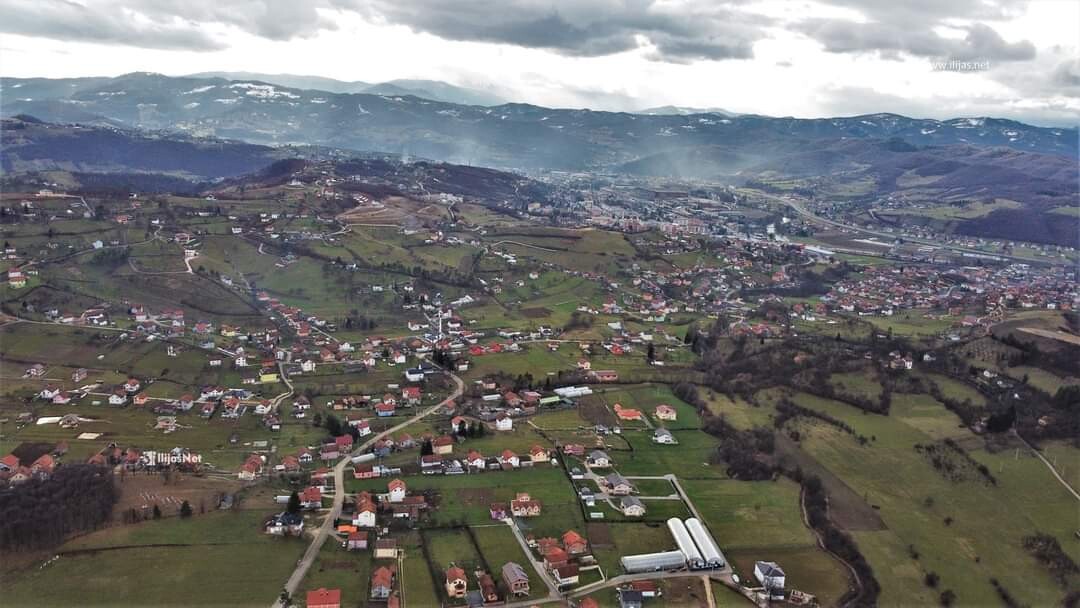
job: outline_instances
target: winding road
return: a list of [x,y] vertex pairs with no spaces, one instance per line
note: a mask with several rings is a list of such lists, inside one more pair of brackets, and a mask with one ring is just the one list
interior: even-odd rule
[[[464,383],[457,375],[445,370],[456,385],[452,394],[438,403],[425,409],[402,423],[376,434],[367,441],[355,448],[350,454],[339,461],[333,469],[334,481],[334,493],[332,507],[284,587],[290,597],[294,594],[333,530],[336,520],[340,516],[345,499],[344,482],[344,472],[351,462],[351,457],[362,453],[373,445],[376,441],[396,432],[434,413],[460,397],[464,391]],[[279,598],[271,605],[275,608],[284,608],[286,604]]]

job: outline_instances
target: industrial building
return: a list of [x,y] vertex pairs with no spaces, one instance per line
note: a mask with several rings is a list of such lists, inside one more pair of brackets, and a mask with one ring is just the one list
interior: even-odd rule
[[687,529],[698,547],[707,567],[714,568],[721,568],[725,566],[726,561],[715,541],[700,521],[696,518],[691,518],[686,520],[685,524]]
[[681,551],[670,551],[666,552],[624,556],[620,560],[623,570],[628,573],[635,573],[677,569],[685,566],[686,559]]
[[697,569],[705,567],[706,563],[700,552],[691,537],[683,521],[675,517],[671,517],[667,522],[669,530],[674,538],[681,553],[683,554],[686,565],[691,569]]
[[668,528],[678,547],[678,551],[671,551],[627,556],[623,556],[620,561],[624,572],[633,573],[668,570],[686,567],[692,570],[718,568],[724,568],[726,561],[714,539],[701,522],[694,517],[684,521],[674,517],[667,521]]

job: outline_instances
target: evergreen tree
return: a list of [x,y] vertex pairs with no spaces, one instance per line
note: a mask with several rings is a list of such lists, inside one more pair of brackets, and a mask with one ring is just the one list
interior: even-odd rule
[[299,496],[297,492],[293,491],[290,496],[288,502],[286,511],[291,514],[298,514],[301,510],[301,504]]
[[184,500],[182,503],[180,510],[180,517],[185,518],[191,517],[193,512],[191,507],[188,501]]

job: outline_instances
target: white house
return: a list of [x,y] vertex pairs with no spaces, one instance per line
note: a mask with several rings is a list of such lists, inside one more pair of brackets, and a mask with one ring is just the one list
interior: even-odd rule
[[652,439],[653,443],[672,445],[679,443],[677,440],[669,430],[663,428],[659,428],[654,431]]
[[358,527],[372,528],[376,526],[376,511],[373,504],[368,504],[359,507],[352,520],[352,524]]
[[39,396],[41,399],[50,400],[57,396],[61,392],[59,387],[53,385],[49,385],[40,391]]
[[603,450],[593,450],[589,455],[588,459],[587,459],[589,466],[599,468],[606,468],[611,466],[610,458]]
[[620,502],[620,509],[622,510],[623,514],[629,517],[641,517],[645,515],[646,511],[646,507],[641,500],[634,496],[624,496]]
[[314,361],[310,359],[305,359],[301,364],[301,371],[305,373],[310,373],[315,371],[316,365]]
[[505,414],[501,414],[497,417],[495,426],[497,431],[511,431],[513,428],[513,422],[512,418]]
[[755,563],[754,574],[759,583],[769,591],[770,596],[774,599],[783,599],[784,595],[785,574],[779,565],[774,562],[759,561]]
[[389,501],[392,503],[398,503],[403,502],[406,496],[407,490],[405,482],[399,479],[394,479],[388,483],[389,497]]

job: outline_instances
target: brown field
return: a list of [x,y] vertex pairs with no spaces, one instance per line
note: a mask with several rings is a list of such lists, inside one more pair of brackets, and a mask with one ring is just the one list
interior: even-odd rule
[[187,500],[197,514],[203,507],[207,511],[216,510],[221,494],[236,492],[241,486],[240,482],[173,474],[167,482],[163,475],[138,472],[126,472],[115,475],[122,495],[114,508],[114,521],[121,521],[122,513],[133,507],[136,511],[151,510],[156,503],[165,516],[177,515],[182,501]]
[[614,547],[614,541],[611,534],[610,527],[607,523],[599,522],[590,522],[586,524],[586,534],[589,541],[592,546],[598,548],[610,548]]
[[615,425],[617,421],[613,413],[603,403],[593,400],[587,403],[582,402],[579,407],[579,413],[582,418],[592,424],[602,424],[610,426]]
[[829,498],[829,516],[841,528],[848,531],[873,531],[886,529],[886,525],[875,509],[838,477],[819,463],[805,451],[800,449],[786,434],[776,433],[776,450],[780,454],[795,461],[806,473],[815,475],[820,478],[828,492]]
[[464,488],[455,492],[457,499],[463,505],[467,507],[477,507],[488,508],[494,500],[494,493],[492,489],[488,488]]
[[521,314],[528,318],[542,318],[550,316],[552,311],[549,309],[542,307],[534,307],[530,308],[524,308],[520,310]]
[[423,224],[443,218],[448,215],[446,209],[438,205],[426,203],[403,197],[393,196],[380,201],[378,206],[374,205],[363,205],[342,213],[338,215],[337,219],[348,224],[401,224],[406,218],[413,217]]
[[1041,337],[1060,341],[1074,345],[1080,345],[1080,337],[1060,331],[1052,331],[1043,329],[1027,327],[1020,327],[1019,331]]

